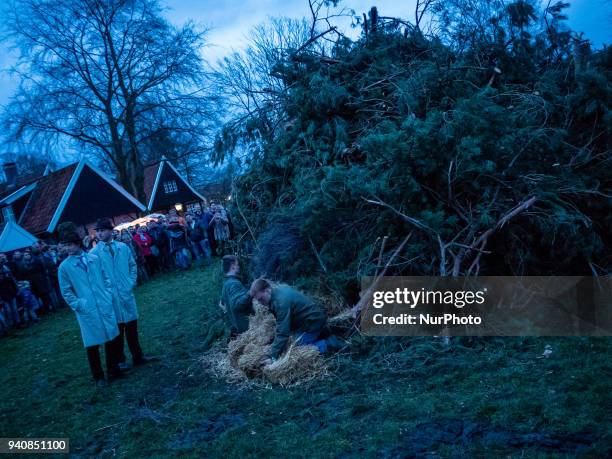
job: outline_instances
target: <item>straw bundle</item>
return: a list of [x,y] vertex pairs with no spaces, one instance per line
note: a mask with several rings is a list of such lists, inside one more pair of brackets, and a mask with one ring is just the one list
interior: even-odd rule
[[247,377],[252,378],[257,377],[261,375],[264,360],[267,358],[270,347],[269,345],[264,346],[254,343],[252,343],[245,346],[243,353],[238,359],[236,367],[243,372]]
[[238,362],[240,358],[246,351],[246,347],[251,345],[250,352],[254,351],[254,345],[263,346],[270,344],[273,341],[275,333],[275,319],[273,315],[267,311],[267,309],[260,305],[256,305],[255,310],[255,314],[249,318],[249,326],[248,330],[241,334],[235,339],[229,342],[228,347],[228,354],[230,362],[234,367],[239,367]]
[[263,368],[263,377],[272,383],[285,386],[324,376],[328,372],[325,363],[316,346],[297,346],[293,343],[284,355],[271,364]]
[[230,382],[243,384],[247,381],[258,381],[262,383],[268,382],[284,386],[296,384],[308,380],[323,376],[328,372],[323,358],[315,346],[297,346],[292,343],[286,353],[268,367],[263,365],[275,336],[276,321],[274,317],[265,307],[254,301],[255,314],[249,318],[249,329],[228,343],[227,355],[216,353],[203,361],[208,369],[216,375]]

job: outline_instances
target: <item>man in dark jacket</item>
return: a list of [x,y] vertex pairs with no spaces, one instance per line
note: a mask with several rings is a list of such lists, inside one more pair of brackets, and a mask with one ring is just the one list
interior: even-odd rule
[[202,252],[203,252],[208,264],[212,263],[211,262],[211,258],[213,254],[210,240],[209,229],[210,217],[205,213],[196,217],[195,222],[199,229],[202,235],[202,239],[200,241],[200,247]]
[[194,259],[201,261],[204,259],[209,257],[203,247],[202,242],[205,238],[205,234],[198,221],[195,220],[192,214],[188,213],[185,216],[185,228],[189,239],[191,251]]
[[210,248],[213,256],[217,256],[217,244],[214,235],[214,226],[210,224],[214,216],[212,209],[212,203],[211,207],[207,208],[207,209],[203,215],[201,224],[205,229]]
[[170,267],[170,260],[167,235],[160,221],[152,220],[147,223],[148,233],[153,239],[158,252],[158,263],[163,271],[168,271]]
[[310,298],[298,291],[286,285],[280,285],[273,288],[268,280],[260,278],[254,281],[250,290],[250,295],[268,307],[276,319],[276,334],[269,353],[269,360],[265,363],[270,363],[283,352],[291,335],[295,335],[296,345],[315,345],[321,353],[327,352],[327,343],[325,339],[329,334],[326,312]]
[[18,326],[21,322],[18,312],[16,298],[18,290],[16,281],[8,265],[8,259],[4,253],[0,253],[0,307],[2,310],[0,314],[3,314],[4,318],[7,322],[6,326]]
[[36,247],[32,247],[31,251],[26,251],[23,255],[21,266],[26,278],[30,282],[32,291],[42,302],[44,312],[50,312],[57,308],[58,304],[52,300],[51,291],[51,282],[47,274],[46,268],[40,257],[40,252]]
[[221,301],[222,307],[226,313],[230,328],[231,338],[247,330],[249,325],[248,319],[249,315],[254,314],[251,295],[241,281],[239,276],[240,270],[239,260],[236,256],[228,255],[223,257],[223,267],[225,278],[221,294]]
[[44,242],[38,241],[31,248],[33,258],[43,268],[45,276],[45,285],[50,306],[51,309],[58,309],[61,304],[59,298],[60,298],[57,272],[57,266],[48,253],[48,247]]

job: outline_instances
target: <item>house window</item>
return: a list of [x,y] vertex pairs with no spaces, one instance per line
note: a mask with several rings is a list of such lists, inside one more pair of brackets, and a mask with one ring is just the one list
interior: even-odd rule
[[187,211],[190,212],[200,211],[202,210],[201,206],[199,202],[197,202],[193,203],[187,204]]
[[178,191],[176,182],[175,180],[171,180],[163,183],[164,189],[165,194],[169,194],[174,193]]

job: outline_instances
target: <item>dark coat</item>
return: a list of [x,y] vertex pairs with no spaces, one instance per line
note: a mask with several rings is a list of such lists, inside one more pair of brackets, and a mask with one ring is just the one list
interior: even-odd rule
[[0,301],[8,302],[16,297],[18,290],[17,285],[15,279],[12,274],[10,269],[5,265],[0,265]]
[[51,285],[49,277],[48,277],[46,268],[40,256],[33,255],[30,262],[22,261],[22,269],[25,274],[25,278],[30,281],[31,287],[35,295],[41,297],[47,294],[51,291]]
[[269,306],[271,311],[276,318],[276,334],[269,353],[270,357],[277,358],[284,349],[287,343],[289,338],[292,334],[307,333],[320,333],[325,327],[327,320],[325,311],[320,307],[311,299],[297,290],[285,285],[282,285],[272,289],[271,301]]
[[167,237],[169,242],[169,250],[171,254],[188,247],[187,233],[185,227],[179,224],[172,224],[167,227],[166,232]]
[[205,234],[200,225],[198,221],[195,221],[191,224],[186,224],[186,229],[190,240],[195,243],[198,243],[205,238]]
[[165,231],[163,227],[159,225],[149,230],[149,235],[153,238],[154,242],[158,249],[163,250],[167,249],[168,243],[168,239]]
[[221,297],[221,301],[225,306],[228,320],[232,334],[237,334],[242,333],[248,329],[249,324],[248,319],[249,315],[254,314],[251,298],[247,289],[237,276],[227,275],[222,288]]

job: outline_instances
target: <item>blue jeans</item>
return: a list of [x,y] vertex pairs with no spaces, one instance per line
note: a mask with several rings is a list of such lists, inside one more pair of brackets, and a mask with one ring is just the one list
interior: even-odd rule
[[23,321],[26,323],[33,321],[37,321],[38,317],[35,311],[38,309],[35,304],[26,304],[23,308]]
[[191,246],[195,257],[200,261],[204,257],[209,265],[212,259],[211,250],[207,239],[203,239],[198,242],[193,242]]
[[318,339],[320,333],[304,332],[297,335],[296,340],[296,345],[312,345],[316,346],[321,354],[324,354],[327,350],[327,343],[325,339]]
[[[4,334],[7,330],[8,332],[9,327],[6,320],[4,315],[5,313],[5,309],[3,308],[4,309],[0,309],[0,336]],[[1,306],[4,303],[0,303]]]

